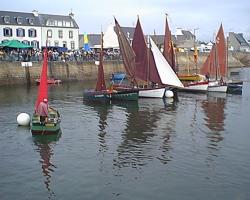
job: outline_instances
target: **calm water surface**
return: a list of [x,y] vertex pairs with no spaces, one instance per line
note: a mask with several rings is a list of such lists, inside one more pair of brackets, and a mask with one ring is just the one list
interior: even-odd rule
[[49,87],[50,104],[58,108],[62,116],[61,133],[58,137],[40,138],[32,137],[29,128],[17,126],[16,117],[18,112],[25,112],[32,114],[37,93],[37,86],[28,87],[24,86],[0,87],[0,200],[7,200],[31,200],[55,199],[59,200],[78,199],[120,199],[124,200],[181,199],[230,199],[245,200],[250,199],[250,100],[250,82],[244,82],[243,95],[191,94],[179,93],[179,98],[177,102],[164,101],[160,99],[141,99],[136,103],[114,103],[110,105],[94,105],[83,102],[82,93],[83,88],[89,88],[93,83],[72,83]]

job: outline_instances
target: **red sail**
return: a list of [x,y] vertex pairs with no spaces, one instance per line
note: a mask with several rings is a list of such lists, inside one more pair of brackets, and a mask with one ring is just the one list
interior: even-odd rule
[[115,31],[117,35],[118,40],[121,54],[123,59],[123,61],[125,68],[126,72],[130,78],[132,82],[136,82],[134,73],[135,65],[135,54],[129,42],[121,28],[117,20],[115,18]]
[[209,76],[214,77],[216,76],[216,71],[215,58],[216,50],[215,52],[215,47],[214,44],[207,58],[200,71],[200,73],[204,75],[208,75],[209,73]]
[[221,76],[225,77],[227,76],[226,55],[226,41],[224,36],[224,32],[223,30],[222,23],[221,25],[218,32],[216,39],[217,58],[218,68],[218,75]]
[[219,30],[217,34],[215,43],[212,48],[209,55],[206,60],[201,69],[201,74],[210,74],[210,76],[219,78],[219,76],[227,76],[226,56],[226,45],[223,28],[222,25],[221,25]]
[[152,53],[150,49],[148,49],[140,23],[139,18],[138,18],[134,34],[132,43],[132,47],[136,56],[135,59],[136,68],[135,69],[135,74],[136,78],[146,81],[150,81],[152,82],[161,84],[161,79],[160,79]]
[[103,63],[103,33],[101,33],[101,48],[99,61],[98,70],[98,74],[96,88],[95,90],[98,91],[106,90],[105,80],[104,76]]
[[40,79],[40,83],[39,87],[37,100],[35,106],[35,110],[37,110],[37,108],[41,101],[46,98],[47,99],[48,99],[47,78],[48,59],[48,55],[47,48],[45,48],[43,54],[44,52],[44,57],[42,69]]
[[136,68],[135,69],[135,76],[139,79],[146,81],[148,81],[148,70],[147,63],[148,57],[147,46],[142,29],[140,23],[139,18],[138,18],[134,34],[132,44],[132,49],[133,49],[136,56],[135,59]]
[[170,29],[169,28],[167,17],[166,17],[165,34],[164,40],[164,44],[163,55],[168,62],[169,64],[175,72],[176,72],[176,71],[175,54],[172,40],[171,33]]

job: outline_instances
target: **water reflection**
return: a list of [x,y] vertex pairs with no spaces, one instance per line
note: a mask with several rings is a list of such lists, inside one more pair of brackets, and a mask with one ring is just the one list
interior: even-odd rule
[[224,130],[224,126],[225,114],[224,112],[226,100],[226,93],[209,93],[207,97],[207,100],[204,100],[202,103],[202,108],[203,108],[206,115],[205,122],[206,120],[206,125],[210,130],[215,132],[219,132]]
[[41,136],[33,136],[33,140],[36,147],[35,151],[36,150],[40,155],[40,159],[39,162],[41,163],[42,171],[42,173],[44,177],[45,178],[44,183],[49,195],[48,198],[51,199],[56,199],[56,195],[52,189],[51,182],[52,174],[56,168],[56,167],[52,162],[51,160],[54,154],[54,151],[53,153],[55,143],[58,141],[61,136],[61,130],[59,133],[55,135]]
[[[117,157],[113,161],[113,165],[119,168],[126,167],[139,168],[143,166],[148,164],[149,161],[154,159],[156,154],[152,153],[159,144],[155,143],[157,141],[154,138],[159,136],[156,130],[157,130],[163,115],[166,108],[166,103],[161,99],[139,99],[138,105],[130,105],[132,104],[125,105],[127,114],[126,126],[123,132],[122,136],[122,140],[121,144],[117,147]],[[167,133],[167,137],[165,134],[163,137],[163,143],[160,148],[162,152],[160,153],[165,155],[168,150],[169,146],[170,136],[171,134]],[[163,156],[159,159],[166,162],[170,159]],[[172,105],[170,107],[173,105],[168,101],[168,105]]]
[[224,127],[225,125],[225,120],[226,114],[225,116],[226,98],[226,94],[220,93],[209,93],[207,97],[207,99],[202,102],[201,106],[204,110],[205,116],[204,120],[206,121],[205,125],[208,127],[210,131],[206,131],[207,137],[209,141],[207,146],[209,155],[208,156],[206,160],[208,166],[211,166],[215,158],[218,157],[219,143],[223,140],[223,136],[222,134],[225,129]]
[[88,106],[92,108],[91,109],[95,111],[98,117],[98,127],[99,131],[98,136],[100,147],[99,152],[104,152],[108,149],[107,144],[105,137],[107,133],[107,131],[106,129],[108,125],[107,122],[108,115],[112,108],[112,104],[109,103],[111,102],[94,102],[84,101],[83,103]]

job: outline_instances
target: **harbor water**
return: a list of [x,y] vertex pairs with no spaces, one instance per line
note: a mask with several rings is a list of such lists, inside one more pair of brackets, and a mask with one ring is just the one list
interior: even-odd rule
[[19,112],[33,113],[38,87],[34,85],[27,87],[27,85],[0,87],[0,200],[42,200],[46,199],[69,200],[88,199],[92,200],[101,199],[142,200],[185,199],[189,200],[212,199],[232,199],[246,200],[250,198],[250,87],[250,82],[244,82],[243,95],[217,94],[197,94],[179,93],[177,101],[157,99],[141,99],[137,102],[111,102],[111,104],[91,104],[83,101],[83,89],[93,87],[95,83],[76,82],[53,86],[49,86],[49,103],[58,109],[62,117],[61,126],[61,133],[55,137],[33,137],[29,127],[21,127],[17,125],[16,118]]

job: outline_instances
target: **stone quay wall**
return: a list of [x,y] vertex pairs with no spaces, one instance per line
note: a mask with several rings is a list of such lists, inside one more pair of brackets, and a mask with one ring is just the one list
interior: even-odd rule
[[[98,67],[96,66],[94,61],[84,62],[59,62],[49,62],[48,67],[48,77],[54,77],[60,79],[64,82],[71,81],[76,80],[74,81],[96,80],[97,76]],[[0,61],[0,85],[18,84],[35,83],[35,79],[37,79],[40,77],[42,62],[32,62],[32,66],[28,67],[22,67],[20,62],[14,62]],[[228,57],[229,73],[233,71],[235,72],[239,71],[240,68],[248,66],[250,58],[250,54],[234,53],[229,53]],[[192,54],[182,53],[179,52],[177,55],[177,60],[179,68],[179,73],[187,73],[187,69],[191,73],[195,73],[196,69]],[[119,72],[124,72],[124,67],[122,61],[115,60],[117,61],[105,61],[104,66],[105,78],[108,80],[112,73]],[[199,53],[198,62],[198,69],[201,67],[209,53]]]

